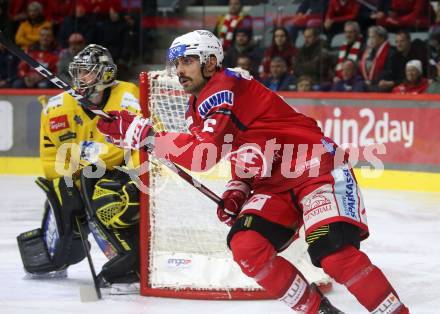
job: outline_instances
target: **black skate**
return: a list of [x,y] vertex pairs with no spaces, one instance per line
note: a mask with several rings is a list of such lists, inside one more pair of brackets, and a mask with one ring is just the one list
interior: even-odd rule
[[326,297],[322,297],[319,309],[317,314],[343,314],[345,313],[341,311],[333,306],[330,302]]
[[323,295],[319,289],[315,284],[311,284],[312,288],[316,290],[320,294],[321,298],[320,306],[317,314],[346,314],[332,305],[329,300],[325,297]]

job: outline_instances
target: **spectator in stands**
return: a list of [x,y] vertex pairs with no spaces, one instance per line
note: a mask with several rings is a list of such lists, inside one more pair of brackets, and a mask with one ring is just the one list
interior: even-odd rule
[[225,53],[233,44],[235,31],[240,28],[243,29],[248,29],[252,34],[252,18],[247,14],[243,12],[243,8],[240,0],[229,0],[229,9],[228,13],[219,17],[216,24],[215,28],[213,32],[220,40],[223,46]]
[[101,45],[107,48],[110,52],[116,64],[120,65],[123,54],[124,42],[126,37],[128,33],[128,26],[125,21],[125,19],[122,19],[117,9],[117,8],[110,7],[108,12],[107,17],[98,27],[97,32],[97,42]]
[[345,40],[338,50],[338,60],[335,69],[336,75],[334,81],[337,81],[338,79],[342,79],[342,66],[347,59],[353,60],[356,64],[362,55],[364,49],[363,40],[360,30],[359,24],[355,21],[347,21],[344,26]]
[[26,49],[38,42],[41,29],[44,28],[51,27],[51,22],[45,19],[43,12],[43,7],[40,3],[35,1],[30,3],[27,8],[28,18],[20,23],[15,38],[16,44],[20,46],[21,48]]
[[328,5],[328,0],[302,0],[295,14],[291,17],[284,18],[282,23],[288,30],[290,34],[292,42],[295,46],[296,41],[299,31],[303,30],[308,27],[317,28],[322,27],[323,17],[325,13],[325,9]]
[[[56,42],[55,42],[52,29],[49,27],[40,29],[39,43],[29,48],[28,54],[38,62],[45,65],[52,73],[56,74],[57,72],[58,52]],[[26,63],[22,61],[19,64],[19,78],[13,84],[13,88],[50,88],[54,86],[51,83],[43,77]]]
[[427,79],[423,77],[422,72],[422,64],[420,60],[410,60],[406,65],[406,78],[404,82],[400,84],[393,88],[392,92],[400,94],[419,94],[424,93],[427,89],[429,84]]
[[296,80],[294,76],[288,73],[288,67],[285,59],[280,56],[276,56],[271,59],[270,65],[270,76],[262,81],[265,86],[274,91],[294,91],[296,88]]
[[361,76],[357,72],[357,66],[356,62],[350,59],[346,59],[343,63],[341,71],[342,77],[341,79],[333,84],[331,91],[342,92],[366,92],[367,90],[366,85],[364,81]]
[[273,31],[273,35],[272,42],[271,46],[266,49],[265,48],[263,60],[259,70],[260,78],[264,79],[268,77],[270,73],[270,63],[274,56],[278,56],[282,57],[286,62],[289,73],[292,73],[292,66],[293,60],[297,53],[298,52],[290,40],[288,32],[285,28],[281,27],[276,27]]
[[66,17],[72,15],[74,11],[75,7],[75,3],[81,1],[85,2],[87,0],[58,0],[56,1],[48,1],[47,4],[46,17],[52,21],[52,26],[54,30],[58,31],[61,24]]
[[71,34],[76,33],[82,34],[86,41],[86,44],[95,42],[96,38],[96,20],[94,16],[87,13],[87,9],[86,4],[81,1],[78,1],[75,6],[73,15],[67,16],[62,23],[59,30],[58,35],[58,41],[60,45],[64,48],[68,48],[68,40]]
[[58,63],[57,64],[58,76],[63,80],[67,82],[71,82],[71,77],[68,70],[70,62],[74,59],[72,58],[83,49],[85,48],[85,40],[83,36],[79,33],[72,33],[69,38],[69,47],[61,51]]
[[429,86],[426,92],[426,93],[433,94],[440,94],[440,58],[436,63],[437,77],[432,80],[433,81],[429,83]]
[[[305,75],[303,75],[299,77],[297,81],[297,91],[300,92],[307,92],[314,91],[313,79],[309,76]],[[315,85],[315,90],[319,90],[319,85],[317,85],[316,87]]]
[[224,67],[233,67],[236,65],[238,56],[243,55],[249,56],[252,61],[253,69],[253,73],[258,73],[258,67],[261,61],[262,57],[262,52],[260,48],[252,40],[252,32],[247,28],[240,28],[235,30],[234,42],[233,46],[228,49],[225,55],[223,63]]
[[319,31],[315,28],[307,28],[304,32],[304,46],[300,48],[294,62],[293,67],[296,76],[308,75],[316,82],[322,82],[325,87],[326,84],[331,87],[331,79],[333,76],[333,68],[330,55],[325,40],[321,39],[319,35]]
[[257,74],[253,72],[255,66],[253,66],[252,60],[249,56],[245,55],[241,55],[237,57],[236,65],[235,66],[245,70],[249,72],[254,78],[259,79]]
[[405,79],[406,75],[406,66],[409,60],[420,60],[422,64],[422,73],[426,78],[428,67],[428,49],[425,43],[419,39],[411,40],[410,34],[406,31],[400,31],[396,34],[395,45],[396,50],[391,59],[391,70],[389,74],[390,76],[385,78],[381,83],[381,85],[390,90],[395,86],[402,83]]
[[[127,26],[127,32],[125,36],[122,55],[123,55],[125,64],[129,67],[133,65],[138,61],[139,57],[140,32],[139,23],[139,19],[136,13],[129,13],[124,15],[124,19]],[[125,78],[123,74],[120,74],[121,80],[129,80]]]
[[357,0],[330,0],[325,16],[324,23],[324,32],[327,36],[327,39],[330,43],[332,38],[335,34],[343,32],[344,27],[344,22],[352,20],[356,20],[359,12],[360,5]]
[[16,79],[18,74],[18,59],[10,53],[8,51],[1,43],[0,46],[0,88],[6,88],[11,87],[12,82]]
[[437,71],[436,66],[437,62],[440,58],[440,25],[435,25],[431,27],[429,31],[428,44],[429,59],[428,76],[430,78],[435,78],[437,75]]
[[[7,37],[10,37],[11,32],[12,34],[12,22],[9,18],[8,13],[9,0],[0,0],[0,28]],[[13,31],[14,35],[16,31]]]
[[88,2],[88,6],[87,8],[89,13],[93,14],[98,20],[106,20],[108,17],[110,10],[112,9],[118,13],[121,13],[122,9],[122,1],[120,0],[92,0]]
[[388,41],[388,32],[383,26],[373,26],[368,29],[368,35],[367,46],[360,61],[360,72],[367,86],[368,91],[379,92],[389,91],[389,87],[383,84],[384,78],[389,77],[391,69],[391,61],[394,51]]
[[[13,33],[16,33],[16,31],[20,23],[24,21],[28,18],[28,7],[31,2],[36,2],[40,3],[45,10],[46,11],[49,0],[16,0],[12,1],[6,1],[9,2],[8,7],[8,15],[13,24]],[[44,15],[47,17],[46,13]]]
[[435,12],[429,0],[379,0],[378,11],[372,15],[376,20],[377,24],[385,27],[388,29],[393,31],[405,28],[416,31],[423,30],[427,30],[435,19]]

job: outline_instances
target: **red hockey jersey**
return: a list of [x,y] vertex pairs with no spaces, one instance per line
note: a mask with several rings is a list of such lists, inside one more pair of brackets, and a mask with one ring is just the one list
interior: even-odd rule
[[297,112],[279,96],[242,72],[230,69],[226,69],[215,74],[204,87],[198,98],[191,96],[186,113],[186,121],[190,134],[174,133],[159,133],[156,139],[155,154],[159,157],[166,157],[175,163],[193,171],[206,171],[222,158],[226,158],[231,161],[232,177],[249,183],[254,191],[269,190],[273,192],[285,191],[299,185],[311,177],[315,177],[333,169],[340,155],[334,143],[323,135],[315,120]]

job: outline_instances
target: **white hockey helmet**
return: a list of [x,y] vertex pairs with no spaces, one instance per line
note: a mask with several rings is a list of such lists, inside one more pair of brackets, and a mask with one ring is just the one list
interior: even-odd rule
[[168,64],[172,65],[177,58],[193,55],[198,56],[201,64],[205,64],[211,55],[215,56],[217,60],[217,66],[220,67],[223,61],[224,55],[222,46],[220,41],[212,32],[205,30],[196,30],[178,37],[174,40],[168,50],[167,57]]

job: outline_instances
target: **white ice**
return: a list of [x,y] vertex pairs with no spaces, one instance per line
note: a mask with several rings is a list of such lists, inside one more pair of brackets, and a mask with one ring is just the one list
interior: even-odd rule
[[[34,183],[31,177],[0,176],[1,199],[0,242],[0,313],[27,313],[31,314],[70,313],[100,313],[191,314],[240,314],[245,312],[251,314],[283,314],[294,313],[277,301],[196,301],[143,297],[137,295],[123,296],[104,296],[103,300],[97,302],[81,303],[79,296],[79,286],[92,284],[86,260],[71,267],[68,279],[38,281],[25,279],[21,261],[16,243],[16,237],[19,233],[38,227],[41,219],[44,196]],[[395,191],[364,190],[371,234],[370,238],[363,242],[362,247],[376,265],[382,269],[392,283],[402,299],[414,314],[440,314],[440,193],[423,193]],[[334,289],[328,296],[335,305],[348,314],[367,313],[343,287],[334,283]],[[95,246],[93,253],[97,270],[105,260]]]

